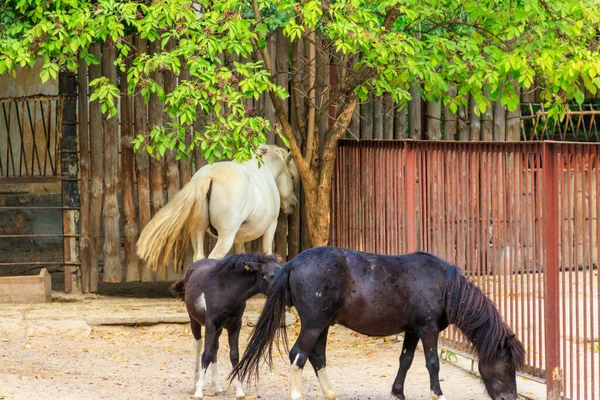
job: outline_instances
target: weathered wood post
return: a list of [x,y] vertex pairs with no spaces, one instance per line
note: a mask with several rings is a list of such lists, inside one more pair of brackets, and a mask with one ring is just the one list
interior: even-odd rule
[[89,233],[90,197],[90,153],[88,95],[88,67],[85,59],[80,59],[77,78],[78,88],[78,134],[80,154],[79,160],[80,170],[80,197],[81,201],[80,218],[80,238],[79,243],[81,267],[81,286],[82,292],[86,293],[90,291],[90,266],[92,246]]
[[61,163],[62,181],[61,185],[63,212],[63,247],[65,283],[64,289],[66,293],[81,293],[81,271],[77,267],[79,256],[77,241],[77,228],[79,221],[79,210],[80,202],[78,188],[78,182],[77,127],[77,82],[76,75],[72,72],[64,72],[59,74],[59,92],[62,96],[62,125],[61,150]]

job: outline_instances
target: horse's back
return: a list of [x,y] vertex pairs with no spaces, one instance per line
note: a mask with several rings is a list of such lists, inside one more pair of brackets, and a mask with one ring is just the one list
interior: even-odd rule
[[334,321],[362,333],[383,336],[414,329],[421,319],[426,317],[443,318],[443,285],[448,264],[438,258],[426,253],[418,253],[395,256],[387,256],[331,247],[322,247],[305,251],[294,260],[294,267],[290,275],[290,288],[296,308],[313,309],[335,308],[333,315]]

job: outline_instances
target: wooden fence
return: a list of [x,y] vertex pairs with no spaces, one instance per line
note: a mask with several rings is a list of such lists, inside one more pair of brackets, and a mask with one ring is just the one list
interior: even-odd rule
[[[135,253],[135,245],[139,232],[191,177],[194,172],[206,163],[198,151],[186,162],[176,160],[174,153],[168,151],[163,159],[158,160],[141,151],[134,154],[130,140],[137,135],[147,133],[152,126],[166,124],[170,118],[154,95],[146,105],[141,95],[130,96],[125,93],[127,85],[126,75],[118,76],[114,63],[115,55],[114,44],[95,45],[93,52],[103,63],[87,67],[84,62],[80,63],[78,87],[81,213],[81,234],[82,288],[84,292],[97,290],[99,271],[106,282],[137,281],[173,280],[180,276],[171,268],[159,277],[140,263]],[[414,98],[403,110],[393,106],[390,95],[372,98],[358,107],[347,133],[347,138],[368,139],[436,139],[471,141],[517,141],[524,137],[521,109],[510,113],[496,101],[481,117],[472,111],[473,105],[461,108],[457,113],[452,113],[438,102],[423,102],[419,96],[419,86],[412,88]],[[299,189],[300,210],[289,217],[281,215],[275,241],[275,251],[287,260],[309,246],[303,202],[303,193]],[[117,118],[105,120],[96,102],[89,103],[88,82],[101,76],[106,76],[115,84],[120,83],[122,95]],[[275,60],[277,83],[289,90],[289,79],[295,72],[296,66],[290,63],[287,39],[279,32],[270,38],[271,57]],[[276,123],[274,108],[267,95],[247,101],[259,114]],[[320,63],[316,91],[322,94],[335,76],[335,67],[328,68],[327,61]],[[185,69],[179,77],[170,72],[157,72],[151,77],[170,91],[177,85],[178,80],[188,78]],[[144,40],[134,39],[138,51],[158,51],[157,44],[147,45]],[[290,119],[295,125],[297,109],[288,103],[284,106],[290,110]],[[268,133],[268,143],[282,144],[273,133]],[[535,93],[523,93],[523,100],[536,101]],[[246,244],[247,250],[259,249],[259,242]],[[194,127],[195,132],[203,130],[200,120]],[[208,239],[207,251],[214,245],[213,240]],[[326,101],[325,95],[317,96],[319,102]],[[327,126],[327,116],[318,124]],[[307,63],[301,56],[297,63]]]

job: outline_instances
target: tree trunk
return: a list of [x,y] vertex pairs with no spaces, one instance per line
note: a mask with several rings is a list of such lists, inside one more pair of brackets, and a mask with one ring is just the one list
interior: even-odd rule
[[[140,281],[139,261],[136,251],[136,244],[138,237],[138,231],[135,205],[134,168],[134,155],[132,141],[133,137],[132,130],[132,99],[127,93],[127,89],[128,85],[126,72],[122,72],[120,85],[121,87],[121,171],[122,175],[121,185],[123,216],[125,265],[127,282],[136,281]],[[127,69],[131,63],[131,57],[126,60]]]
[[[152,213],[151,208],[150,177],[150,162],[148,153],[141,148],[136,154],[136,169],[138,196],[139,224],[139,229],[141,230],[150,222]],[[148,111],[142,93],[137,93],[134,99],[134,126],[136,135],[148,135]],[[154,272],[144,263],[140,262],[140,273],[142,282],[150,282],[154,281]],[[147,53],[147,41],[136,36],[136,44],[139,54]]]
[[[90,112],[90,142],[91,174],[91,193],[89,223],[89,235],[91,239],[91,244],[89,274],[90,274],[89,291],[94,293],[98,291],[100,245],[103,193],[103,178],[104,174],[103,169],[103,138],[104,134],[102,122],[102,115],[100,105],[98,101],[94,101],[89,104]],[[89,66],[90,81],[102,77],[101,64]],[[102,57],[101,48],[99,44],[92,45],[94,55],[100,60]]]
[[[104,259],[103,280],[107,282],[118,283],[122,281],[122,268],[120,258],[120,246],[119,211],[117,195],[118,173],[118,160],[119,144],[118,139],[119,133],[118,118],[115,116],[108,119],[104,116],[104,196],[103,219],[104,244],[103,249]],[[117,72],[114,63],[116,55],[115,43],[109,38],[104,46],[102,62],[103,73],[113,85],[117,85]]]
[[80,156],[79,160],[80,168],[80,199],[81,203],[80,226],[80,254],[81,262],[82,290],[83,294],[89,292],[90,285],[90,266],[92,247],[89,231],[90,201],[90,141],[89,136],[88,87],[88,66],[84,59],[80,59],[78,73],[78,118],[79,138]]

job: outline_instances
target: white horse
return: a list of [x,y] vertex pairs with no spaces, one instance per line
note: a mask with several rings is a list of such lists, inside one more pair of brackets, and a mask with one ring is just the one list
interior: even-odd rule
[[[259,166],[257,158],[241,163],[233,161],[219,162],[200,168],[192,178],[153,218],[143,230],[137,243],[137,252],[140,258],[145,261],[154,269],[166,267],[170,259],[174,258],[179,268],[190,238],[194,249],[194,261],[205,258],[204,251],[204,237],[209,228],[214,228],[218,236],[217,243],[208,258],[219,259],[227,255],[234,243],[238,253],[244,251],[244,243],[262,237],[262,249],[264,253],[271,254],[280,209],[287,214],[293,213],[298,203],[294,190],[299,180],[297,168],[291,154],[286,150],[274,145],[261,145],[258,151],[264,153],[262,157],[263,165]],[[180,234],[184,239],[179,242]]]

